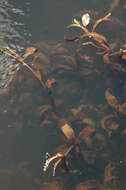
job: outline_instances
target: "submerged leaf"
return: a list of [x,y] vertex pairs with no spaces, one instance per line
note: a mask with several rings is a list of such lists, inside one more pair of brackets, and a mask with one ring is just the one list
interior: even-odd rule
[[48,89],[51,88],[55,83],[56,85],[56,81],[53,77],[52,79],[48,79],[45,84]]
[[103,56],[104,63],[106,64],[110,64],[109,53],[105,53]]
[[113,175],[113,172],[115,168],[111,162],[107,164],[105,168],[104,177],[104,184],[108,184],[106,183],[111,182],[117,178],[117,177]]
[[82,123],[87,124],[85,125],[95,126],[95,124],[92,118],[86,117],[88,118],[84,118],[82,121]]
[[76,190],[96,190],[97,189],[98,190],[103,188],[100,188],[101,183],[100,185],[99,181],[93,180],[88,180],[90,181],[86,181],[81,183],[76,186]]
[[36,112],[36,115],[40,117],[50,109],[50,105],[46,104],[44,105],[41,106],[41,108],[40,106]]
[[123,104],[119,106],[119,111],[122,115],[126,115],[126,102],[124,103]]
[[108,136],[111,136],[114,131],[115,131],[119,128],[119,124],[114,121],[113,122],[114,116],[115,115],[110,115],[112,114],[105,116],[101,121],[101,126],[108,134]]
[[124,60],[126,60],[126,50],[120,49],[120,58]]
[[119,103],[116,97],[111,94],[110,89],[107,89],[105,93],[105,95],[107,102],[109,105],[110,106],[116,110],[118,111],[119,107]]
[[35,70],[37,71],[34,71],[34,74],[36,78],[40,81],[41,81],[42,77],[41,79],[41,74],[39,70]]
[[84,130],[83,128],[79,135],[79,140],[84,140],[90,136],[95,133],[96,129],[93,127],[91,126],[87,126],[89,127],[85,127]]
[[82,23],[84,27],[88,26],[90,22],[90,15],[87,13],[83,15],[82,18]]
[[62,126],[61,129],[63,133],[68,140],[75,140],[75,135],[74,131],[69,124],[66,124]]
[[25,52],[23,58],[24,56],[24,60],[25,59],[29,56],[35,53],[37,49],[33,47],[28,47],[30,48],[27,48]]

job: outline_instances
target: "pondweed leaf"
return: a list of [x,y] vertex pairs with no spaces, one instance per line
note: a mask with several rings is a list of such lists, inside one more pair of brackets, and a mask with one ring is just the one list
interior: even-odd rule
[[73,23],[69,25],[68,24],[67,28],[74,27],[82,28],[81,27],[81,26],[75,23]]
[[74,131],[69,124],[66,124],[62,126],[61,129],[66,138],[71,141],[71,140],[75,140],[75,135]]
[[80,22],[76,19],[74,17],[73,23],[78,24],[76,25],[80,25]]
[[105,95],[107,102],[109,105],[110,106],[116,110],[118,110],[119,106],[119,103],[116,97],[111,94],[110,89],[107,89],[105,93]]
[[37,71],[34,71],[34,74],[36,78],[40,81],[41,81],[42,77],[41,79],[41,74],[39,70],[35,70]]
[[48,79],[45,84],[48,89],[50,89],[55,83],[56,85],[56,81],[53,77],[52,79]]
[[90,22],[90,15],[87,13],[83,15],[82,18],[82,23],[84,27],[88,26]]
[[23,56],[25,60],[28,56],[29,56],[35,53],[37,50],[35,47],[30,47],[28,48],[27,48]]
[[95,133],[96,129],[95,128],[91,126],[88,126],[83,129],[82,130],[79,135],[79,140],[85,140],[85,138],[87,138],[94,133]]

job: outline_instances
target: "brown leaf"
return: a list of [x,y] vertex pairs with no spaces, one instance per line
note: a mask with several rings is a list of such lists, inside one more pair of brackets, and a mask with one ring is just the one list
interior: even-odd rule
[[107,89],[105,93],[105,95],[107,102],[109,105],[110,106],[116,110],[117,112],[119,108],[119,103],[116,97],[111,94],[110,89]]
[[103,188],[100,188],[100,185],[99,181],[93,180],[88,180],[90,181],[86,181],[81,183],[77,185],[75,190],[95,190],[98,189],[96,190],[101,189]]
[[120,1],[121,0],[113,0],[110,4],[109,10],[110,12],[114,11],[114,10],[118,5]]
[[84,139],[90,136],[94,133],[95,133],[96,129],[95,128],[91,126],[88,126],[83,129],[82,130],[79,135],[79,139],[82,140],[86,140]]
[[86,55],[81,55],[80,58],[82,60],[87,61],[87,62],[92,64],[94,60],[94,58],[85,54]]
[[66,123],[66,124],[61,127],[61,129],[63,133],[67,139],[67,140],[71,140],[69,141],[74,140],[75,140],[75,135],[74,131],[69,124]]
[[28,48],[27,48],[23,56],[25,60],[28,56],[29,56],[35,53],[37,50],[35,47],[30,47]]
[[104,63],[106,64],[110,64],[109,53],[105,53],[103,56]]
[[46,104],[47,105],[44,105],[40,107],[39,108],[36,113],[38,117],[39,116],[40,117],[41,116],[50,109],[50,105]]
[[48,89],[50,89],[55,83],[56,85],[56,81],[53,77],[52,79],[48,79],[45,84]]
[[41,74],[39,70],[35,70],[37,71],[34,71],[34,74],[36,78],[40,81],[41,81],[42,77],[41,79]]
[[59,43],[55,45],[54,48],[51,53],[53,55],[60,55],[58,54],[65,55],[69,55],[69,51],[63,47],[61,43]]
[[42,52],[35,52],[35,62],[42,64],[43,63],[47,65],[50,63],[49,57],[45,54]]
[[123,104],[119,106],[119,111],[122,115],[126,115],[126,102],[124,103]]
[[117,177],[113,175],[114,166],[113,166],[111,162],[107,164],[105,168],[104,177],[104,184],[108,184],[106,183],[111,182],[117,178]]
[[112,114],[105,116],[101,121],[101,127],[108,133],[108,137],[109,135],[110,137],[113,132],[114,131],[118,129],[119,128],[119,124],[114,121],[113,122],[114,116],[115,115],[110,115]]

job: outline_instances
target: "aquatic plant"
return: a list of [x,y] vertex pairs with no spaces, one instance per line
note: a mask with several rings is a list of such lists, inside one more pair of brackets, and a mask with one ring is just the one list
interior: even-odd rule
[[37,49],[33,47],[31,47],[27,49],[26,50],[23,57],[22,57],[18,54],[12,49],[9,47],[7,46],[5,47],[1,49],[0,48],[0,52],[11,57],[15,60],[19,62],[20,64],[24,66],[31,72],[32,72],[32,73],[35,77],[35,79],[36,77],[38,81],[39,80],[42,86],[45,88],[45,85],[43,81],[42,80],[41,74],[39,70],[36,70],[36,71],[32,69],[33,68],[29,66],[25,61],[25,59],[29,56],[33,54],[37,51]]
[[98,45],[96,44],[92,41],[91,41],[84,43],[81,44],[85,45],[93,45],[93,46],[98,48],[105,49],[104,52],[100,52],[101,55],[101,53],[103,54],[107,52],[110,52],[111,49],[107,41],[106,37],[101,34],[97,32],[93,32],[95,31],[97,26],[103,22],[107,21],[111,21],[110,17],[111,15],[111,13],[109,13],[105,16],[104,17],[99,19],[94,22],[93,27],[91,31],[89,31],[87,27],[90,22],[90,17],[88,13],[82,16],[82,18],[81,22],[74,18],[73,22],[72,24],[68,26],[68,28],[72,27],[76,27],[82,29],[83,33],[82,35],[76,36],[72,38],[64,38],[68,41],[78,41],[82,40],[86,37],[88,37],[98,43]]
[[62,164],[63,169],[67,172],[69,172],[67,157],[71,155],[69,154],[73,155],[73,154],[72,150],[75,149],[76,157],[76,158],[78,162],[78,158],[81,156],[83,157],[81,150],[81,147],[79,145],[84,139],[89,137],[90,136],[95,133],[95,128],[89,126],[83,129],[82,130],[79,134],[79,135],[77,138],[74,131],[70,125],[66,123],[62,127],[61,125],[61,130],[65,136],[68,144],[64,151],[61,146],[61,148],[60,152],[58,152],[53,156],[49,156],[49,158],[47,158],[45,163],[44,166],[43,171],[46,172],[49,166],[52,162],[56,162],[55,163],[53,167],[53,175],[54,177],[56,173],[56,169],[59,164]]

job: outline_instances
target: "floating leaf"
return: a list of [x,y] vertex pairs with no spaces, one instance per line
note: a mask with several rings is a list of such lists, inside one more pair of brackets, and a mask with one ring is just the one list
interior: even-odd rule
[[90,22],[90,15],[87,13],[83,15],[82,18],[82,23],[84,27],[88,26],[88,25]]
[[33,54],[37,51],[37,49],[33,47],[28,47],[30,48],[27,48],[23,56],[25,60],[28,56],[29,56]]
[[66,124],[62,126],[61,129],[63,133],[68,140],[75,140],[75,134],[73,130],[69,124]]

